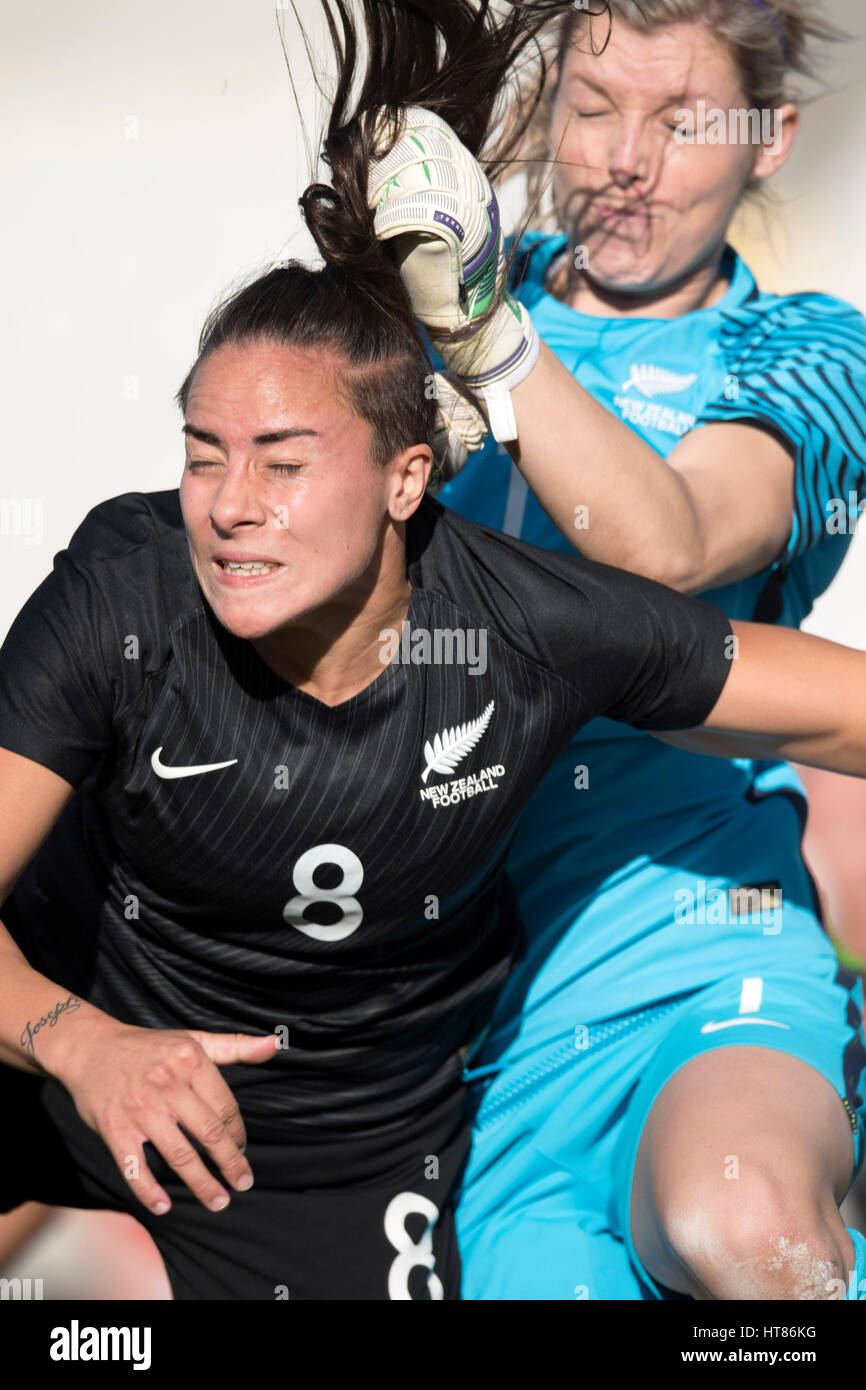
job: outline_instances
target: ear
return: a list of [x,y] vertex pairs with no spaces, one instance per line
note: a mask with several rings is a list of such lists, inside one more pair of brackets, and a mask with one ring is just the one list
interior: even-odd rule
[[406,521],[419,506],[425,492],[433,462],[433,453],[428,444],[418,444],[407,447],[389,463],[388,511],[393,521]]
[[772,131],[770,139],[763,142],[759,147],[753,171],[753,178],[764,179],[770,177],[784,166],[789,156],[799,128],[799,110],[796,104],[789,102],[770,113]]

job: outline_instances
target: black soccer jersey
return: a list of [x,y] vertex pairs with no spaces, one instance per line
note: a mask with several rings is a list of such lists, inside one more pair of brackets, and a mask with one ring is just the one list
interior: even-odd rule
[[519,948],[521,931],[502,864],[518,813],[554,757],[579,727],[599,714],[656,730],[695,726],[711,712],[729,672],[729,622],[718,608],[606,566],[542,550],[465,521],[428,497],[407,525],[410,610],[381,674],[357,695],[332,708],[277,676],[249,643],[218,623],[193,575],[177,490],[116,497],[92,509],[15,621],[0,653],[0,744],[55,771],[78,789],[0,913],[33,966],[119,1019],[146,1026],[259,1033],[281,1029],[284,1046],[268,1064],[226,1069],[252,1137],[354,1135],[418,1116],[459,1085],[461,1049],[476,1035]]

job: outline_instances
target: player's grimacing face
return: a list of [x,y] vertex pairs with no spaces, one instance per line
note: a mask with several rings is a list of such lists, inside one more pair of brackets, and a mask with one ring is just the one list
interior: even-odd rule
[[589,279],[610,290],[650,290],[664,288],[700,264],[718,248],[755,166],[759,147],[748,143],[684,143],[676,139],[677,111],[698,110],[697,103],[705,100],[707,109],[727,111],[748,108],[732,58],[703,23],[683,22],[646,33],[615,21],[608,46],[601,55],[589,53],[587,35],[580,36],[565,57],[551,116],[552,150],[561,162],[553,167],[554,194],[564,227],[584,252]]
[[[181,505],[195,574],[215,615],[236,637],[261,638],[286,624],[364,591],[376,562],[387,514],[390,482],[388,472],[369,458],[370,425],[351,411],[334,388],[333,358],[268,342],[218,347],[200,366],[191,384],[185,420],[186,460],[180,487]],[[253,569],[238,569],[233,562],[256,565]]]

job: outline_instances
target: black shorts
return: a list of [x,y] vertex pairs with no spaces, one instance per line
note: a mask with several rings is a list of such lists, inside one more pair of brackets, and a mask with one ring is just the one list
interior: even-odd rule
[[102,1140],[82,1121],[68,1092],[57,1080],[41,1078],[0,1064],[0,1109],[6,1121],[6,1136],[0,1150],[0,1212],[32,1200],[56,1206],[120,1211],[136,1217],[158,1246],[176,1300],[301,1300],[460,1299],[460,1264],[455,1232],[454,1200],[468,1153],[471,1132],[465,1095],[457,1095],[430,1112],[422,1129],[391,1129],[357,1143],[350,1137],[304,1147],[300,1169],[298,1143],[248,1142],[246,1153],[256,1181],[245,1193],[232,1192],[229,1208],[214,1214],[203,1206],[150,1144],[144,1146],[151,1169],[173,1203],[166,1216],[153,1217],[136,1199]]

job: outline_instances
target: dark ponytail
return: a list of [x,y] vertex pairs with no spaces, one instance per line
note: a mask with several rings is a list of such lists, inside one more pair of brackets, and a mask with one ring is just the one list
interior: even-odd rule
[[[411,105],[424,106],[446,121],[495,183],[513,164],[542,97],[560,20],[574,9],[574,0],[521,0],[494,8],[488,0],[319,0],[336,60],[336,81],[321,153],[332,175],[332,187],[313,182],[299,199],[305,219],[323,259],[344,269],[373,304],[410,325],[415,323],[393,259],[393,244],[377,242],[366,197],[370,160],[388,153],[397,136],[399,109]],[[318,64],[294,1],[290,1],[314,74]],[[607,0],[589,0],[593,13],[607,14]]]
[[[539,33],[573,7],[569,0],[524,0],[494,14],[489,0],[362,0],[352,7],[343,0],[320,0],[336,59],[336,82],[322,147],[332,184],[310,183],[298,202],[325,265],[318,270],[290,260],[240,289],[211,312],[200,335],[197,359],[176,396],[185,414],[193,377],[204,359],[222,345],[267,341],[334,354],[338,386],[354,410],[372,426],[374,458],[383,465],[412,443],[431,443],[437,414],[432,365],[395,262],[393,243],[377,241],[366,194],[370,159],[387,154],[398,135],[398,112],[406,105],[421,105],[439,114],[483,165],[492,182],[509,163],[540,100],[548,63]],[[525,98],[502,124],[499,108],[511,89]],[[292,5],[314,74],[318,65],[293,0]],[[497,122],[503,125],[495,149],[487,148]],[[520,63],[527,55],[532,78],[528,81]],[[363,32],[359,31],[351,9],[361,11]],[[594,0],[596,9],[605,9],[604,0]]]

